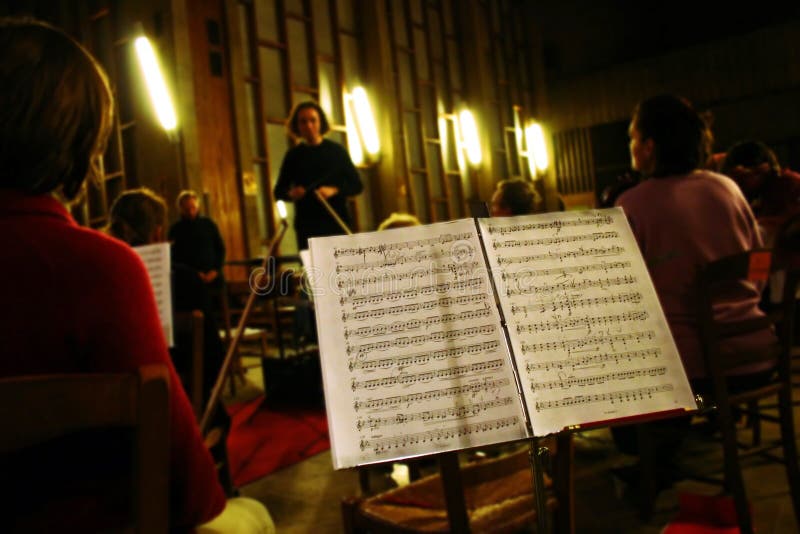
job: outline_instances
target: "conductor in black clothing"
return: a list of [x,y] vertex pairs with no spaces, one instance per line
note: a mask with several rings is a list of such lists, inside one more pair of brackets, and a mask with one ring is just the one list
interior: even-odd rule
[[277,199],[295,202],[294,226],[299,250],[308,249],[308,238],[344,234],[344,230],[320,202],[313,190],[318,191],[347,226],[351,225],[347,208],[346,197],[359,194],[363,189],[360,177],[347,151],[340,145],[323,137],[330,129],[325,113],[316,102],[306,101],[294,107],[287,124],[290,135],[302,141],[287,152],[282,163],[277,183],[274,192]]
[[172,244],[172,261],[181,264],[195,270],[199,278],[209,289],[222,287],[222,268],[225,258],[225,246],[217,226],[210,218],[199,215],[199,204],[196,192],[185,190],[178,195],[178,206],[181,219],[170,227],[168,236]]

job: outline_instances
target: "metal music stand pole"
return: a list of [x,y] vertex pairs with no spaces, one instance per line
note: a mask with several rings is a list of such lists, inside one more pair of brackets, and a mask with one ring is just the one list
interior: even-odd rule
[[[238,323],[235,334],[230,343],[225,357],[199,425],[202,436],[207,432],[210,421],[219,400],[223,386],[235,353],[242,336],[255,300],[256,292],[251,289],[246,304]],[[278,246],[285,234],[288,228],[288,224],[286,220],[282,218],[280,231],[275,235],[271,241],[267,252],[261,265],[262,272],[266,273],[269,259],[273,257]]]
[[546,488],[544,478],[544,464],[549,458],[549,449],[541,445],[538,437],[533,437],[529,442],[529,459],[531,467],[533,488],[535,493],[535,500],[537,512],[537,532],[548,533],[547,498]]

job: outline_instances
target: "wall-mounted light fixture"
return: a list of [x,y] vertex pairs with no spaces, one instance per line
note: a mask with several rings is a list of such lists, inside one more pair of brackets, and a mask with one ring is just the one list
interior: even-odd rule
[[380,152],[380,143],[374,118],[367,94],[363,87],[357,86],[350,92],[345,91],[343,95],[345,112],[345,117],[348,139],[348,147],[353,162],[357,165],[364,163],[365,159],[364,155],[365,151],[370,160],[376,160]]
[[282,200],[278,200],[276,204],[277,204],[277,208],[280,220],[286,220],[288,214],[287,212],[287,208],[285,202]]
[[460,112],[458,116],[458,120],[456,124],[457,128],[460,132],[461,141],[463,148],[466,152],[467,158],[472,165],[479,165],[482,160],[482,155],[476,123],[472,114],[469,110],[465,109]]
[[466,159],[471,165],[476,166],[480,164],[482,160],[482,153],[476,123],[472,114],[469,110],[465,109],[458,114],[450,114],[444,113],[439,115],[439,125],[440,135],[442,139],[442,150],[446,152],[447,148],[447,130],[446,121],[452,121],[454,126],[453,130],[454,132],[457,163],[461,169],[464,165],[464,155],[466,155]]
[[177,127],[177,119],[172,101],[163,76],[154,50],[148,38],[142,34],[135,38],[134,43],[140,67],[144,76],[150,97],[159,121],[164,129],[169,133],[173,132]]
[[540,171],[544,171],[549,167],[549,162],[546,144],[542,127],[538,123],[534,122],[525,127],[525,142],[529,161],[529,165],[535,164],[536,169]]

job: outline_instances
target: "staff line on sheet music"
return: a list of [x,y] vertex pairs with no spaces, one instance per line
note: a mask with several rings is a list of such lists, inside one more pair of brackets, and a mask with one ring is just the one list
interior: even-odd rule
[[340,297],[340,305],[351,302],[354,308],[362,306],[366,304],[376,304],[386,300],[394,301],[403,298],[407,299],[416,298],[420,295],[427,295],[435,293],[446,293],[453,290],[478,290],[483,288],[484,281],[483,278],[472,278],[467,280],[450,282],[443,282],[436,284],[383,293],[377,293],[361,295],[356,295],[355,290],[349,291],[347,294]]
[[597,306],[609,304],[622,304],[626,303],[637,304],[641,303],[643,296],[640,292],[635,291],[611,294],[607,296],[582,298],[576,297],[568,297],[562,300],[539,301],[535,304],[523,305],[512,304],[511,309],[512,315],[523,315],[527,317],[529,311],[536,311],[543,313],[547,310],[554,312],[565,309],[570,311],[574,308],[579,308]]
[[608,401],[613,404],[616,402],[628,402],[642,400],[646,397],[651,399],[654,394],[671,392],[675,389],[671,383],[655,386],[626,390],[614,392],[572,396],[550,401],[537,401],[535,404],[536,411],[560,408],[564,407]]
[[491,309],[487,306],[482,308],[455,313],[443,314],[430,316],[423,319],[411,319],[407,321],[397,321],[389,325],[381,324],[360,327],[356,329],[349,329],[345,328],[344,335],[345,339],[352,337],[366,338],[371,337],[376,337],[401,332],[408,330],[415,330],[423,327],[428,328],[433,325],[437,325],[485,317],[491,315]]
[[459,234],[447,234],[432,238],[409,241],[387,244],[383,244],[364,247],[338,248],[333,248],[333,254],[335,258],[342,256],[364,256],[367,254],[382,254],[388,251],[395,250],[399,250],[436,245],[445,245],[451,243],[470,239],[474,235],[471,233],[463,233]]
[[571,290],[573,291],[599,287],[603,289],[614,286],[635,284],[638,281],[636,277],[631,275],[617,277],[600,279],[586,279],[578,281],[572,280],[538,286],[533,286],[517,289],[508,288],[506,292],[507,296],[511,296],[533,294],[549,294],[558,291]]
[[499,265],[518,263],[525,263],[549,260],[557,260],[562,262],[566,259],[576,259],[580,257],[603,257],[618,256],[625,253],[626,249],[617,245],[606,247],[592,247],[588,248],[580,247],[578,249],[561,252],[550,251],[544,254],[498,258],[497,261]]
[[359,418],[356,424],[357,431],[367,428],[374,430],[384,426],[400,425],[415,421],[429,422],[455,419],[460,420],[470,416],[475,416],[490,409],[509,405],[515,400],[511,396],[491,400],[455,406],[433,410],[428,410],[412,413],[398,413],[392,416]]
[[376,269],[390,267],[394,267],[410,263],[421,263],[427,261],[434,261],[444,259],[452,259],[458,262],[462,262],[474,255],[474,249],[470,246],[464,248],[460,247],[453,250],[435,250],[428,252],[422,251],[412,254],[403,254],[395,253],[389,254],[379,260],[346,265],[337,263],[335,269],[336,273],[358,272],[370,269]]
[[341,317],[343,322],[351,320],[360,321],[368,319],[374,319],[381,318],[387,315],[395,315],[409,313],[414,313],[424,310],[429,310],[439,308],[446,308],[452,306],[464,304],[472,304],[478,302],[485,302],[488,294],[480,293],[481,294],[465,295],[454,297],[446,297],[413,304],[400,305],[388,307],[349,313],[343,312]]
[[347,344],[346,349],[348,356],[354,352],[360,355],[368,353],[374,350],[385,350],[394,347],[404,347],[408,345],[420,344],[430,341],[441,341],[450,340],[477,335],[488,335],[494,333],[496,329],[496,324],[486,324],[486,325],[471,327],[459,330],[434,332],[430,334],[410,337],[405,336],[391,340],[353,346]]
[[631,267],[631,262],[627,261],[621,262],[609,262],[601,261],[599,263],[567,267],[563,267],[540,269],[534,269],[524,268],[520,271],[509,273],[503,270],[501,277],[504,281],[509,280],[515,280],[521,278],[525,279],[543,276],[558,275],[565,276],[568,274],[583,274],[584,272],[600,270],[607,272],[610,270],[621,269],[627,269]]
[[495,352],[500,345],[499,341],[493,340],[471,345],[409,355],[378,359],[374,360],[350,359],[348,366],[350,371],[357,369],[371,370],[384,369],[388,369],[396,366],[399,370],[412,365],[424,365],[432,361],[440,361],[451,358],[457,358],[465,354],[475,354],[482,353],[489,354]]
[[626,360],[630,362],[635,359],[659,358],[662,354],[661,348],[652,348],[648,349],[624,352],[609,352],[559,360],[553,360],[541,362],[528,362],[526,366],[526,371],[530,372],[537,371],[548,371],[556,369],[561,370],[569,368],[573,370],[577,368],[595,364],[601,364],[612,361],[618,363],[622,360]]
[[589,316],[562,318],[558,315],[553,319],[548,321],[529,323],[518,323],[516,326],[517,333],[534,333],[551,331],[555,330],[564,331],[565,329],[588,328],[590,332],[593,327],[619,324],[630,321],[646,321],[649,317],[649,313],[644,310],[635,310],[621,313],[602,316]]
[[397,436],[378,439],[364,439],[360,441],[360,450],[372,449],[377,454],[390,449],[397,449],[424,443],[459,438],[467,435],[501,429],[519,424],[519,418],[516,416],[465,425]]
[[354,378],[351,380],[351,388],[354,392],[358,389],[373,389],[379,387],[387,387],[395,385],[401,385],[405,386],[419,382],[425,382],[435,379],[448,379],[458,377],[470,376],[474,374],[479,374],[500,369],[504,366],[504,359],[497,359],[495,360],[478,362],[466,365],[418,373],[405,373],[400,375],[360,381]]
[[567,219],[557,220],[546,223],[533,223],[504,226],[493,224],[488,224],[488,230],[490,234],[498,233],[502,235],[524,231],[535,230],[554,230],[559,233],[562,228],[570,227],[585,226],[593,226],[598,227],[613,224],[613,218],[609,215],[595,215],[588,217],[579,217],[575,219]]
[[549,245],[553,245],[585,241],[593,241],[619,238],[618,232],[614,231],[608,232],[596,232],[589,234],[582,234],[570,236],[558,237],[551,237],[538,239],[518,240],[495,240],[491,243],[494,249],[513,248],[526,246]]
[[449,397],[458,397],[465,394],[476,395],[481,392],[497,391],[509,385],[511,381],[507,378],[492,379],[488,377],[484,379],[455,387],[431,390],[423,392],[374,399],[358,400],[354,401],[354,410],[357,412],[362,409],[379,412],[392,409],[398,406],[409,406],[414,403],[431,401]]
[[624,345],[629,341],[641,342],[643,340],[652,340],[655,336],[655,332],[652,330],[645,331],[633,332],[618,334],[602,334],[594,336],[585,336],[578,338],[556,341],[540,343],[522,343],[522,353],[527,354],[541,351],[562,350],[570,351],[573,349],[595,344],[613,344],[618,341]]
[[454,262],[435,267],[414,269],[403,272],[398,272],[394,270],[379,274],[352,277],[338,277],[336,284],[339,289],[359,287],[380,282],[394,282],[407,279],[424,278],[432,275],[447,274],[451,274],[457,277],[464,276],[471,274],[481,266],[478,262]]
[[550,381],[538,382],[530,382],[531,391],[536,392],[542,390],[565,389],[569,389],[573,386],[587,386],[603,384],[607,382],[628,380],[636,378],[647,377],[651,378],[665,375],[668,369],[664,366],[641,369],[636,369],[591,375],[583,377],[572,377],[562,378]]

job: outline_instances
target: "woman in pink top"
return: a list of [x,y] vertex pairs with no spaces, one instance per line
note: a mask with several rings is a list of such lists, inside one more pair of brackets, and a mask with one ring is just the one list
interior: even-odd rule
[[[696,313],[697,306],[696,281],[699,270],[705,265],[723,257],[762,246],[755,219],[746,200],[736,184],[727,177],[702,169],[710,154],[712,135],[704,118],[684,99],[669,95],[647,98],[636,106],[629,128],[631,163],[646,179],[620,196],[616,204],[624,209],[645,260],[693,389],[700,393],[711,390],[704,362]],[[740,298],[718,310],[719,317],[735,320],[764,315],[758,308],[761,288],[753,285],[741,289]],[[667,459],[673,456],[688,426],[688,418],[651,423],[663,433],[661,457]],[[733,339],[722,350],[759,346],[771,341],[774,335],[770,329]],[[729,387],[736,390],[738,381],[764,380],[772,371],[768,366],[737,368]],[[612,429],[622,452],[636,453],[632,426]],[[670,482],[666,476],[671,470],[668,460],[664,465],[663,486]]]
[[[689,378],[698,380],[706,375],[696,315],[697,301],[695,286],[699,269],[717,259],[762,246],[756,221],[747,202],[736,183],[725,176],[701,169],[710,153],[711,133],[704,120],[687,101],[673,96],[656,96],[637,105],[630,127],[630,151],[633,168],[649,178],[620,196],[617,202],[625,211],[643,254]],[[758,307],[761,288],[753,285],[742,289],[740,299],[719,310],[719,315],[730,320],[740,320],[764,315]],[[729,349],[752,345],[759,346],[772,339],[772,331],[766,331],[730,341]],[[747,374],[765,369],[761,368],[741,368],[735,374]]]

